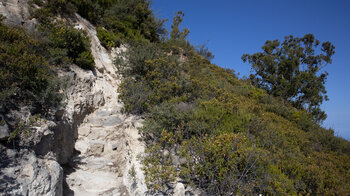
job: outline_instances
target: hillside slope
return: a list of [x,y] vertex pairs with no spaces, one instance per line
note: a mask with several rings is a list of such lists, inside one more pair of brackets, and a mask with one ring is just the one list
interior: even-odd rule
[[305,110],[294,108],[290,102],[268,94],[265,90],[253,86],[250,80],[238,78],[232,70],[222,68],[210,62],[213,55],[207,49],[194,47],[186,38],[190,30],[179,28],[184,15],[181,11],[175,14],[169,37],[162,25],[164,21],[156,19],[147,0],[104,0],[92,1],[64,0],[60,1],[42,0],[0,0],[0,13],[6,17],[0,20],[0,134],[0,191],[4,195],[254,195],[347,195],[350,191],[350,142],[335,136],[333,130],[324,128],[313,121],[312,115]]
[[208,50],[196,49],[186,39],[189,29],[180,30],[179,26],[184,16],[181,11],[175,14],[169,38],[157,43],[131,43],[123,58],[117,59],[116,64],[124,78],[120,91],[120,97],[124,104],[124,112],[145,115],[144,125],[141,130],[147,145],[143,161],[147,187],[154,193],[168,193],[168,186],[180,179],[187,186],[198,187],[207,194],[212,195],[250,194],[295,195],[347,195],[350,191],[350,143],[344,139],[334,136],[334,130],[326,129],[314,122],[312,114],[303,109],[294,108],[290,101],[270,95],[264,90],[253,86],[249,79],[239,79],[232,70],[220,68],[209,60],[212,55]]
[[312,121],[312,115],[305,111],[294,108],[287,102],[267,94],[264,90],[253,87],[248,80],[237,79],[232,70],[226,70],[215,65],[199,54],[183,40],[171,40],[158,44],[137,44],[131,47],[125,55],[128,60],[120,70],[126,79],[121,84],[121,98],[125,104],[123,109],[127,112],[146,115],[142,131],[147,144],[144,160],[147,186],[154,192],[166,192],[168,183],[175,182],[177,178],[181,178],[185,184],[199,187],[210,195],[250,194],[262,194],[342,195],[349,193],[350,184],[349,161],[350,143],[342,138],[335,137],[333,130],[323,128]]

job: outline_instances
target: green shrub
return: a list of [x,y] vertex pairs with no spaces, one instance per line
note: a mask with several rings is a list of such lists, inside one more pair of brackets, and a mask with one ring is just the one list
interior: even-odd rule
[[145,43],[141,43],[137,42],[136,43],[132,43],[130,47],[128,48],[127,52],[123,53],[115,59],[115,64],[118,68],[118,72],[124,76],[125,77],[129,77],[133,76],[136,80],[139,80],[146,75],[149,70],[149,67],[147,67],[146,61],[158,58],[164,55],[160,49],[156,44]]
[[207,134],[217,133],[244,132],[250,122],[252,115],[248,113],[241,109],[237,108],[233,105],[225,104],[214,99],[207,101],[201,101],[197,109],[194,114],[195,119],[194,129],[198,131],[202,131]]
[[154,141],[159,141],[163,130],[167,130],[170,134],[176,134],[176,133],[181,135],[181,137],[189,139],[196,134],[195,130],[191,129],[190,122],[194,121],[193,113],[194,107],[193,105],[182,102],[178,103],[173,103],[165,102],[152,108],[147,115],[147,122],[146,120],[142,129],[144,134],[149,137]]
[[84,31],[73,28],[64,24],[59,23],[55,24],[51,23],[50,24],[42,25],[41,30],[43,33],[47,33],[50,41],[49,45],[47,49],[49,51],[47,57],[49,61],[54,64],[64,64],[72,62],[76,64],[83,69],[87,69],[92,70],[94,67],[94,59],[91,53],[90,44],[90,39],[85,35]]
[[83,17],[87,19],[93,23],[93,24],[97,24],[102,21],[101,20],[103,16],[103,9],[107,9],[100,6],[99,2],[108,2],[105,0],[100,0],[96,1],[92,0],[83,0],[85,1],[77,0],[67,0],[70,1],[76,8],[78,13]]
[[143,169],[145,173],[145,181],[147,186],[151,193],[164,192],[169,184],[175,182],[177,175],[176,168],[172,165],[170,155],[163,154],[164,149],[160,144],[156,144],[151,146],[145,151],[147,154],[142,162],[144,166]]
[[[67,0],[63,0],[61,1],[50,1],[44,4],[43,7],[36,9],[32,12],[32,17],[37,18],[40,22],[39,28],[40,32],[43,37],[48,39],[50,43],[47,43],[43,46],[48,54],[45,55],[49,62],[56,65],[67,64],[72,62],[76,64],[80,67],[84,69],[92,70],[94,67],[94,61],[93,57],[91,53],[91,49],[90,40],[83,30],[76,29],[62,22],[52,22],[57,14],[64,11],[54,10],[58,7],[59,9],[72,6]],[[63,13],[70,14],[65,12]]]
[[68,56],[68,49],[64,48],[49,47],[47,51],[48,53],[47,58],[49,63],[53,65],[63,65],[67,64],[72,63],[72,58],[71,60]]
[[124,106],[123,108],[124,112],[136,114],[141,114],[145,111],[148,111],[151,105],[149,99],[152,93],[152,90],[148,85],[141,81],[142,82],[136,82],[136,81],[132,79],[128,79],[123,81],[123,82],[118,90],[119,94],[120,92],[119,98],[124,101]]
[[148,40],[151,42],[157,42],[159,39],[159,33],[163,31],[162,26],[164,21],[157,20],[150,9],[150,3],[145,0],[119,0],[113,2],[109,8],[104,11],[103,20],[102,24],[106,29],[114,32],[115,33],[122,33],[127,40]]
[[85,51],[81,53],[80,53],[78,57],[74,60],[77,65],[82,68],[85,69],[91,70],[94,69],[95,65],[94,58],[91,53],[90,51]]
[[[127,52],[116,59],[115,63],[118,69],[119,73],[126,77],[132,77],[132,79],[125,80],[122,85],[121,96],[126,98],[127,93],[131,99],[125,99],[126,103],[125,108],[127,112],[133,112],[130,108],[130,102],[137,103],[138,106],[143,105],[141,110],[133,111],[139,113],[145,113],[150,107],[171,99],[178,99],[186,102],[190,97],[194,88],[191,81],[185,79],[187,76],[183,65],[177,61],[176,57],[172,56],[172,57],[167,56],[165,51],[156,44],[148,43],[135,43],[130,46]],[[144,85],[144,89],[140,91],[130,90]],[[137,100],[142,97],[145,98],[144,101]]]
[[43,46],[41,42],[32,38],[21,29],[17,28],[8,27],[0,23],[0,88],[1,92],[0,95],[1,103],[4,104],[9,101],[24,102],[24,103],[36,105],[39,113],[44,113],[53,108],[57,107],[61,102],[63,98],[59,91],[59,90],[63,88],[53,74],[49,65],[40,48]]
[[59,48],[67,50],[67,55],[74,60],[72,61],[84,69],[92,69],[94,66],[94,61],[90,51],[90,42],[89,38],[85,35],[83,31],[67,26],[59,24],[52,27],[51,33],[49,37],[54,48]]
[[[90,21],[94,24],[102,26],[111,33],[118,35],[118,39],[130,40],[134,40],[155,42],[159,41],[159,35],[163,34],[165,31],[162,27],[164,20],[157,20],[150,9],[150,3],[145,0],[100,0],[96,1],[88,0],[81,1],[77,0],[69,0],[75,7],[78,13]],[[118,45],[119,40],[117,40],[116,45]]]
[[113,33],[101,27],[98,27],[97,30],[97,35],[101,43],[105,48],[109,49],[115,47],[119,47],[121,43],[120,38]]
[[[47,24],[51,23],[52,19],[52,17],[58,15],[62,16],[66,15],[69,16],[73,15],[75,11],[75,7],[68,1],[70,0],[49,0],[45,1],[39,0],[33,0],[29,2],[31,6],[30,13],[31,11],[31,16],[38,19],[38,21],[42,24]],[[41,8],[37,9],[34,8],[38,6]],[[34,7],[33,4],[37,4]]]
[[26,91],[37,93],[42,89],[46,87],[48,82],[49,74],[48,64],[42,56],[36,54],[36,52],[33,47],[37,46],[38,44],[36,40],[32,39],[21,30],[14,28],[10,28],[0,23],[0,73],[1,81],[0,88],[3,90],[17,89],[23,91],[25,95]]
[[[186,168],[182,174],[185,179],[195,180],[193,181],[206,191],[209,195],[214,194],[225,195],[228,193],[234,193],[239,195],[256,194],[262,193],[269,194],[292,193],[292,184],[278,169],[274,171],[269,171],[268,167],[273,167],[266,161],[264,152],[253,147],[244,136],[238,134],[230,133],[228,134],[222,134],[218,136],[204,137],[200,139],[194,138],[183,143],[181,151],[183,156],[187,158],[187,163],[182,166]],[[273,184],[283,179],[282,184]],[[273,180],[268,175],[275,175]],[[196,156],[196,160],[192,159]]]
[[51,9],[47,7],[43,7],[38,9],[32,10],[31,11],[31,17],[35,18],[42,24],[49,24],[51,22],[52,18],[54,15]]

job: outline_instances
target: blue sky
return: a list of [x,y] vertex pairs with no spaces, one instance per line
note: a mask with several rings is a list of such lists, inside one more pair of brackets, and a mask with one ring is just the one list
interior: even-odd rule
[[152,0],[152,8],[158,17],[170,19],[166,24],[167,29],[170,29],[171,22],[175,12],[180,10],[185,13],[184,20],[182,26],[190,29],[189,40],[194,45],[200,45],[206,43],[209,49],[215,56],[214,63],[222,67],[234,69],[236,73],[240,73],[240,77],[249,75],[250,65],[242,62],[241,58],[242,54],[247,53],[251,54],[260,51],[262,46],[266,40],[282,39],[287,35],[294,35],[300,37],[308,33],[314,34],[321,42],[330,41],[336,48],[332,64],[328,65],[325,69],[329,74],[326,86],[330,100],[322,105],[322,109],[326,110],[328,117],[324,124],[326,128],[333,128],[336,134],[350,141],[350,62],[348,59],[350,56],[350,1],[346,0],[336,0],[332,1],[320,0],[240,0]]

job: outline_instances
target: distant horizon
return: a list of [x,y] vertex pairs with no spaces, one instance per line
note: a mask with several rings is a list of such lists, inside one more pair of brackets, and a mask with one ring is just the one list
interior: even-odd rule
[[275,0],[267,1],[256,1],[250,0],[242,2],[234,1],[213,1],[207,0],[201,1],[197,0],[187,1],[183,0],[175,1],[170,1],[154,0],[151,5],[157,17],[168,20],[164,26],[169,30],[175,12],[181,10],[185,14],[182,26],[187,28],[191,31],[187,39],[194,45],[201,45],[207,43],[207,47],[213,53],[215,57],[211,62],[221,67],[233,69],[240,77],[249,76],[250,64],[242,62],[241,57],[244,53],[252,54],[260,51],[266,40],[283,40],[284,36],[291,35],[301,37],[308,33],[312,33],[320,42],[329,41],[335,46],[335,54],[333,57],[333,62],[324,69],[329,73],[326,84],[327,94],[330,100],[322,104],[321,108],[326,111],[327,117],[322,126],[326,128],[332,128],[336,135],[350,141],[350,133],[349,129],[350,125],[350,90],[349,86],[350,82],[350,77],[345,74],[350,73],[350,68],[347,64],[348,51],[350,51],[350,21],[348,20],[350,17],[350,1],[318,1],[314,0],[308,1],[297,0],[289,3]]

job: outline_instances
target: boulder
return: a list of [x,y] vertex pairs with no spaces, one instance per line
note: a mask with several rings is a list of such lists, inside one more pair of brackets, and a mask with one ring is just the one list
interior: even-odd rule
[[5,125],[0,125],[0,141],[7,140],[10,135],[10,132],[8,127],[6,123]]
[[184,184],[180,183],[177,183],[174,189],[174,193],[173,196],[185,196],[185,188]]

